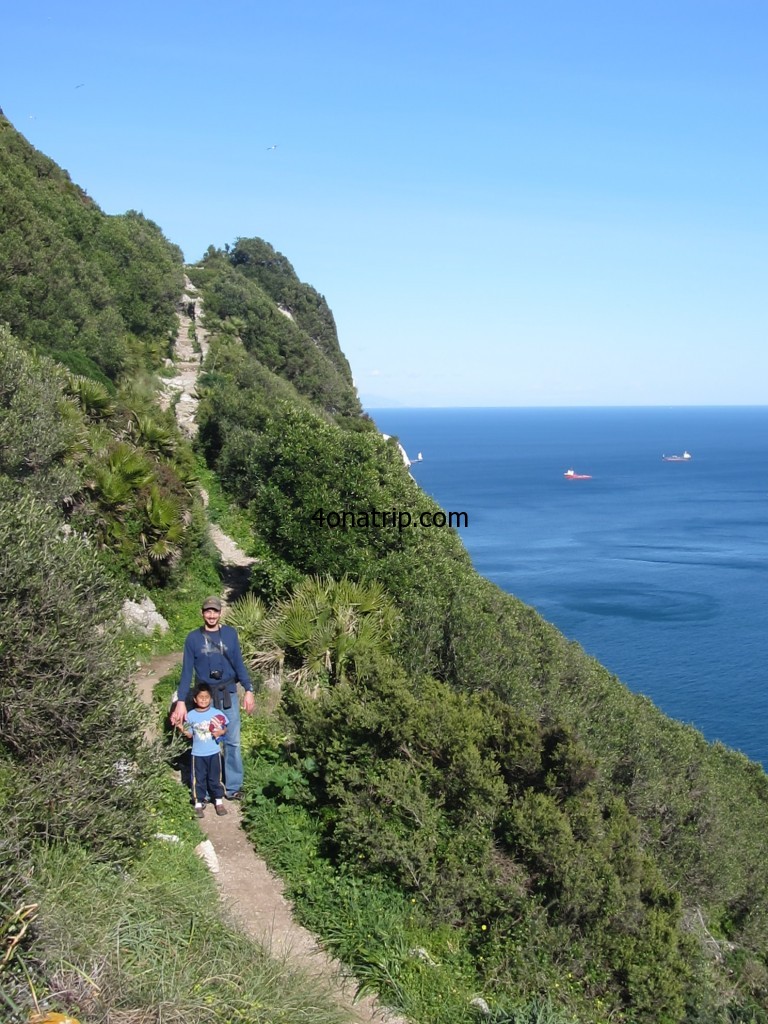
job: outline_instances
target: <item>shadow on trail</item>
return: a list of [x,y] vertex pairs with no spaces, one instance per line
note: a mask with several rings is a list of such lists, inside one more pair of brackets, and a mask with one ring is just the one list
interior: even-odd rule
[[247,565],[236,565],[223,563],[218,567],[226,603],[231,605],[248,592],[250,587],[251,566]]

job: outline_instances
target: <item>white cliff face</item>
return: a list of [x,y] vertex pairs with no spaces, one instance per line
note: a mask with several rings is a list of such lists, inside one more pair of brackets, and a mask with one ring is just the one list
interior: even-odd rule
[[[408,469],[412,465],[412,461],[409,457],[406,451],[398,440],[397,445],[403,459],[404,464]],[[391,439],[391,435],[381,433],[384,440],[388,440]]]

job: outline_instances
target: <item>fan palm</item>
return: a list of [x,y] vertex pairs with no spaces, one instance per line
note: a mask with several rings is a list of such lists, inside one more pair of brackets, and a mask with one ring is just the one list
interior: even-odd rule
[[238,630],[241,648],[245,660],[251,660],[256,650],[256,640],[267,611],[266,606],[262,600],[252,593],[247,593],[231,606],[227,614],[227,623]]
[[392,603],[381,584],[358,582],[346,576],[337,581],[329,577],[306,577],[288,598],[281,601],[250,630],[245,630],[245,639],[252,664],[258,669],[275,672],[302,684],[324,678],[334,683],[347,679],[351,671],[356,671],[362,658],[383,650],[391,638],[395,612]]
[[145,504],[146,518],[141,536],[142,545],[151,563],[172,562],[180,555],[185,529],[184,514],[180,500],[174,495],[161,493],[157,486],[152,486]]
[[85,414],[92,419],[98,419],[108,417],[114,410],[114,403],[106,387],[100,382],[85,376],[70,373],[67,378],[65,389],[65,393],[74,398]]
[[148,485],[153,477],[153,472],[144,455],[125,442],[120,442],[109,453],[104,461],[96,464],[92,470],[93,482],[92,486],[102,504],[111,508],[123,506],[130,500],[135,491]]
[[151,416],[134,412],[133,416],[132,431],[136,438],[137,443],[149,451],[166,456],[173,455],[177,447],[177,439],[171,427],[159,422]]

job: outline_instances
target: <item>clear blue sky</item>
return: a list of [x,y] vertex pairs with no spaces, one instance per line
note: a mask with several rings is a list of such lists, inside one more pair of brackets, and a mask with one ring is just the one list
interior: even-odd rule
[[619,405],[766,404],[768,384],[768,6],[764,0],[431,0],[257,0],[98,2],[38,0],[33,4],[4,4],[0,107],[31,143],[62,165],[108,214],[138,208],[182,248],[188,262],[240,236],[262,236],[291,261],[300,277],[327,297],[365,405]]

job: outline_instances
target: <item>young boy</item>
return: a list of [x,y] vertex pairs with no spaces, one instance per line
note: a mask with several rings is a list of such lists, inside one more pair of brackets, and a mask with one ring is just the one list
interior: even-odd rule
[[221,780],[221,753],[218,741],[226,732],[228,718],[213,706],[211,687],[206,683],[200,683],[193,693],[195,708],[188,712],[186,720],[181,727],[184,735],[192,739],[192,769],[191,786],[196,816],[203,817],[205,800],[210,797],[214,802],[216,815],[226,815],[227,811],[223,803],[224,789]]

